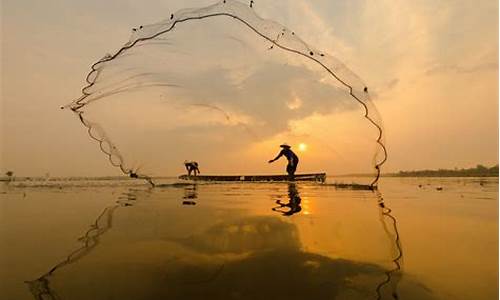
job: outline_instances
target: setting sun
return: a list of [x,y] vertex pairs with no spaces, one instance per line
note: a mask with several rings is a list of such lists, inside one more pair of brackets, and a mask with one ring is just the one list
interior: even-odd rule
[[299,151],[301,151],[303,152],[307,150],[307,144],[301,143],[298,145]]

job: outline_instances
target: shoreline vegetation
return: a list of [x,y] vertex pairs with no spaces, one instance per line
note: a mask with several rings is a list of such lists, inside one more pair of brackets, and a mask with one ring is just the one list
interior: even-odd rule
[[486,167],[482,165],[478,165],[474,168],[460,169],[449,169],[427,170],[405,171],[400,171],[396,173],[390,173],[382,175],[388,177],[499,177],[499,165],[497,165],[490,167]]
[[[480,164],[473,168],[451,169],[439,169],[429,170],[431,169],[421,170],[401,171],[393,173],[382,173],[380,177],[499,177],[499,164],[491,167],[486,167]],[[333,177],[372,177],[375,175],[371,174],[361,173],[363,174],[348,174],[336,176]]]
[[[450,169],[424,170],[401,171],[394,173],[385,173],[380,176],[383,177],[499,177],[499,164],[491,167],[486,167],[482,165],[478,165],[474,168]],[[68,181],[93,180],[135,180],[127,176],[97,176],[89,177],[79,176],[57,177],[39,177],[35,176],[31,177],[27,176],[0,176],[0,181],[61,181],[59,180]],[[369,177],[374,176],[371,174],[348,174],[344,175],[332,176],[335,177]],[[177,178],[177,176],[164,176],[160,177],[156,177],[156,179],[168,179]]]

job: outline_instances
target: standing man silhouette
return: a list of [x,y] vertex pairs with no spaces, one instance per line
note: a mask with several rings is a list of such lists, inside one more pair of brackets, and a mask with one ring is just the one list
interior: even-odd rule
[[279,146],[282,148],[282,149],[278,155],[273,159],[268,162],[271,163],[277,160],[282,156],[284,156],[287,158],[288,162],[286,169],[287,173],[292,179],[294,175],[299,161],[298,156],[291,150],[291,146],[289,146],[289,145],[285,143]]

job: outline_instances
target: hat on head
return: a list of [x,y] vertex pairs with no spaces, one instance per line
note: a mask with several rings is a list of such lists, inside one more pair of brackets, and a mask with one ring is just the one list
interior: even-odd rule
[[291,146],[286,143],[284,143],[280,145],[280,147],[285,148],[291,148]]

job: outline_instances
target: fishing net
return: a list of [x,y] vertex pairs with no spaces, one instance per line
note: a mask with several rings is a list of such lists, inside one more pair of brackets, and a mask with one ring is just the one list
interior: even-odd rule
[[260,18],[248,4],[226,0],[204,8],[180,10],[157,23],[134,28],[129,41],[113,54],[108,54],[93,64],[81,97],[66,106],[74,112],[113,165],[132,177],[151,179],[160,176],[172,176],[185,172],[183,162],[187,160],[197,161],[203,174],[259,174],[284,173],[284,163],[267,164],[280,150],[279,145],[286,141],[300,157],[297,173],[326,172],[330,175],[339,174],[371,173],[370,183],[376,183],[380,168],[386,158],[381,121],[370,99],[367,87],[358,77],[336,58],[308,45],[291,30],[278,23]]

